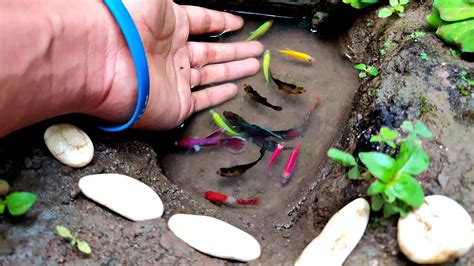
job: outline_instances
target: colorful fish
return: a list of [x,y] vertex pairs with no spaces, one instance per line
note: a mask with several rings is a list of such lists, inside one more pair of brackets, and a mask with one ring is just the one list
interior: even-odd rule
[[313,107],[311,108],[305,116],[303,123],[299,126],[291,129],[284,130],[272,131],[274,133],[280,136],[284,139],[289,140],[287,139],[292,139],[303,136],[303,134],[306,130],[308,126],[309,122],[310,119],[313,112],[319,105],[320,101],[320,97],[318,95],[315,99]]
[[243,118],[236,114],[230,111],[224,111],[224,113],[223,114],[227,121],[239,130],[243,132],[248,136],[246,137],[257,138],[262,138],[273,137],[281,139],[282,137],[274,133],[270,130],[261,127],[253,124],[251,124],[244,120]]
[[211,109],[209,112],[211,114],[214,121],[217,125],[218,127],[223,128],[228,135],[235,136],[239,136],[242,134],[233,130],[224,120],[218,113]]
[[297,143],[293,149],[293,150],[285,166],[281,181],[282,184],[284,185],[288,183],[294,171],[299,154],[299,152],[301,148],[301,144],[299,143]]
[[237,177],[242,175],[249,169],[257,164],[263,157],[265,153],[265,149],[261,149],[259,158],[253,162],[246,164],[233,166],[233,167],[224,168],[220,168],[217,172],[218,175],[225,177]]
[[278,158],[282,151],[283,151],[284,147],[283,143],[278,143],[276,148],[274,151],[268,164],[267,163],[266,174],[267,176],[271,176],[271,171],[276,159]]
[[270,76],[277,86],[279,90],[281,90],[290,95],[298,95],[303,93],[307,90],[303,87],[297,86],[297,85],[284,82],[273,77],[273,76],[270,72]]
[[255,90],[250,85],[244,84],[244,90],[250,98],[259,103],[260,103],[265,106],[272,108],[273,110],[280,111],[282,110],[282,107],[273,105],[268,102],[267,98],[266,98],[262,96]]
[[310,63],[314,61],[314,58],[307,54],[300,52],[288,49],[281,49],[283,50],[278,50],[279,52],[280,53],[292,59],[302,62]]
[[208,200],[213,203],[220,204],[226,204],[234,206],[239,205],[259,205],[260,201],[259,197],[249,199],[245,199],[237,197],[229,196],[225,194],[217,192],[212,191],[208,191],[204,193],[204,197]]
[[174,143],[177,147],[189,149],[194,149],[197,153],[202,147],[217,146],[223,146],[227,148],[230,152],[234,153],[238,153],[242,152],[245,147],[246,143],[245,139],[240,137],[236,136],[230,138],[222,139],[218,138],[224,133],[224,128],[221,128],[204,138],[184,138]]
[[264,34],[269,30],[273,23],[273,20],[269,20],[264,23],[254,31],[250,33],[248,38],[244,41],[250,41],[254,40],[258,38]]
[[270,82],[269,81],[270,69],[270,65],[271,55],[270,50],[267,49],[264,53],[263,57],[263,61],[262,68],[264,76],[266,83]]

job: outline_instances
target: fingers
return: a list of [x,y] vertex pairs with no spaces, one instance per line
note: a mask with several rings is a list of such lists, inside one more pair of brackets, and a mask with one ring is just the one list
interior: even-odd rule
[[225,84],[208,88],[198,91],[192,93],[193,104],[194,108],[194,113],[199,111],[222,103],[235,97],[238,92],[238,87],[234,84],[229,83]]
[[248,59],[219,64],[209,65],[196,69],[191,69],[191,82],[190,84],[191,88],[196,86],[238,79],[244,77],[255,74],[259,71],[260,64],[258,60],[254,58],[250,58]]
[[259,56],[263,51],[263,47],[261,43],[256,41],[251,42],[229,43],[215,43],[193,42],[188,42],[188,49],[190,56],[190,61],[191,67],[200,67],[208,64],[219,63],[243,59],[251,57]]
[[186,13],[189,21],[190,34],[218,33],[226,31],[233,31],[238,29],[243,26],[243,19],[237,16],[233,15],[229,13],[216,11],[204,8],[193,6],[182,6]]

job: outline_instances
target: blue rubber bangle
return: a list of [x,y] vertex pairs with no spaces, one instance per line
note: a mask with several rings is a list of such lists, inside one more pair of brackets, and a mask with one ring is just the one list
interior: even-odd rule
[[111,132],[115,132],[124,130],[130,127],[138,121],[144,112],[148,103],[149,93],[149,73],[145,50],[142,43],[140,36],[132,18],[123,4],[121,0],[104,0],[104,2],[114,17],[120,28],[127,43],[134,63],[138,85],[138,92],[136,108],[132,116],[128,122],[122,125],[112,126],[99,126],[100,129]]

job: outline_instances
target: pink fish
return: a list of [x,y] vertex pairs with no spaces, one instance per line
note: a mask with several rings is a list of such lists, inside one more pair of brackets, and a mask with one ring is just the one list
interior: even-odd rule
[[277,146],[272,154],[271,158],[267,165],[266,171],[266,175],[269,176],[271,176],[271,171],[276,159],[277,159],[280,154],[282,151],[284,147],[283,143],[278,143]]
[[300,148],[301,148],[301,144],[299,143],[297,143],[294,147],[292,152],[285,166],[281,181],[282,184],[284,185],[288,183],[294,171],[299,154]]
[[238,153],[242,152],[245,147],[246,143],[245,139],[240,137],[236,136],[229,138],[222,139],[218,138],[226,131],[222,128],[212,133],[208,136],[204,138],[184,138],[176,142],[175,141],[175,145],[179,147],[189,149],[193,149],[197,152],[203,147],[208,146],[206,147],[213,146],[225,146],[230,152],[234,153]]
[[230,205],[258,205],[260,201],[258,197],[256,198],[247,199],[239,198],[231,196],[217,192],[212,191],[208,191],[203,194],[205,198],[213,203],[221,204],[224,203]]

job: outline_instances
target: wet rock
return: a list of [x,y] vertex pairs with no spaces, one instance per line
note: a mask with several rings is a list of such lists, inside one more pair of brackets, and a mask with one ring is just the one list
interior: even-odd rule
[[443,263],[455,258],[459,257],[468,252],[473,243],[472,220],[467,211],[455,201],[447,197],[440,195],[434,195],[425,197],[425,203],[418,209],[410,213],[407,217],[398,219],[398,243],[401,250],[411,261],[421,264]]
[[162,216],[164,208],[160,197],[149,186],[133,178],[124,175],[116,174],[96,174],[82,177],[79,182],[79,186],[83,194],[100,204],[105,206],[123,216],[134,221],[140,221],[158,218]]
[[261,253],[261,249],[260,245],[254,237],[247,233],[225,222],[212,217],[186,214],[176,214],[171,217],[168,222],[168,226],[173,233],[179,238],[194,248],[202,252],[216,257],[247,262],[259,258]]
[[297,266],[322,264],[323,265],[341,265],[358,243],[365,231],[369,219],[370,209],[369,203],[363,198],[355,199],[333,215],[322,231],[304,250],[295,263]]
[[44,134],[44,140],[47,147],[54,157],[62,163],[69,166],[78,168],[83,167],[90,163],[93,157],[94,149],[92,142],[88,135],[85,132],[71,124],[57,124],[49,127]]

